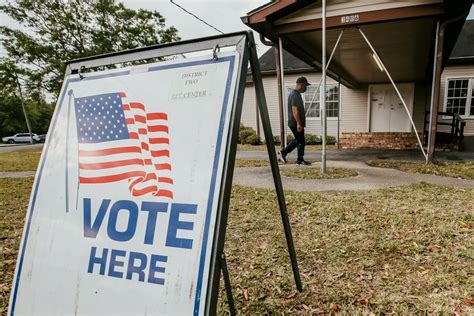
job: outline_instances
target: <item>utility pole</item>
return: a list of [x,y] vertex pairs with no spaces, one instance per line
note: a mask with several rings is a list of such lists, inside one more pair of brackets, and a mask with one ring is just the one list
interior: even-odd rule
[[15,74],[15,76],[18,87],[20,97],[20,101],[22,106],[22,108],[25,118],[29,134],[30,134],[30,143],[33,144],[33,137],[30,124],[26,110],[26,109],[23,96],[21,87],[19,79],[17,74]]

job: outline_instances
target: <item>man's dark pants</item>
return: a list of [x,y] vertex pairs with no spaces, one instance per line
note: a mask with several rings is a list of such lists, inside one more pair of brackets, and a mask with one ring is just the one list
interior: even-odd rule
[[304,129],[301,133],[297,131],[297,127],[289,126],[294,136],[294,138],[281,152],[282,154],[286,156],[288,154],[296,148],[297,148],[297,163],[303,162],[304,158],[304,152],[305,144]]

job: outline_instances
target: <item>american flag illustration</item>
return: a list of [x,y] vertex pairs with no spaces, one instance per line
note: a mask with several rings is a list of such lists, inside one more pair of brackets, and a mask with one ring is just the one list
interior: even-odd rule
[[172,188],[173,182],[171,175],[172,166],[170,160],[168,118],[167,113],[155,112],[147,112],[144,104],[136,102],[128,102],[124,92],[104,94],[75,98],[75,111],[79,149],[79,184],[99,184],[115,182],[128,182],[128,187],[132,196],[141,196],[149,194],[154,196],[172,198],[173,194]]

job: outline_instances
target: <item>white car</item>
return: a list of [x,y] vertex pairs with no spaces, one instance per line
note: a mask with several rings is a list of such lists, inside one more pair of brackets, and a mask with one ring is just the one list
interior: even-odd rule
[[[31,138],[29,133],[19,133],[12,136],[4,137],[2,138],[2,142],[11,144],[18,143],[31,143]],[[32,133],[33,143],[41,142],[40,141],[40,137],[36,134]]]

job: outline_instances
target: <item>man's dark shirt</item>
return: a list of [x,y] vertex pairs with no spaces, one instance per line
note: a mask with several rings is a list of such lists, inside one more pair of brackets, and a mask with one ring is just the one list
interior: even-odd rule
[[305,117],[304,104],[301,95],[297,90],[293,89],[288,98],[288,126],[291,127],[297,127],[297,123],[293,115],[292,108],[292,106],[296,106],[298,110],[299,118],[304,128],[305,126]]

